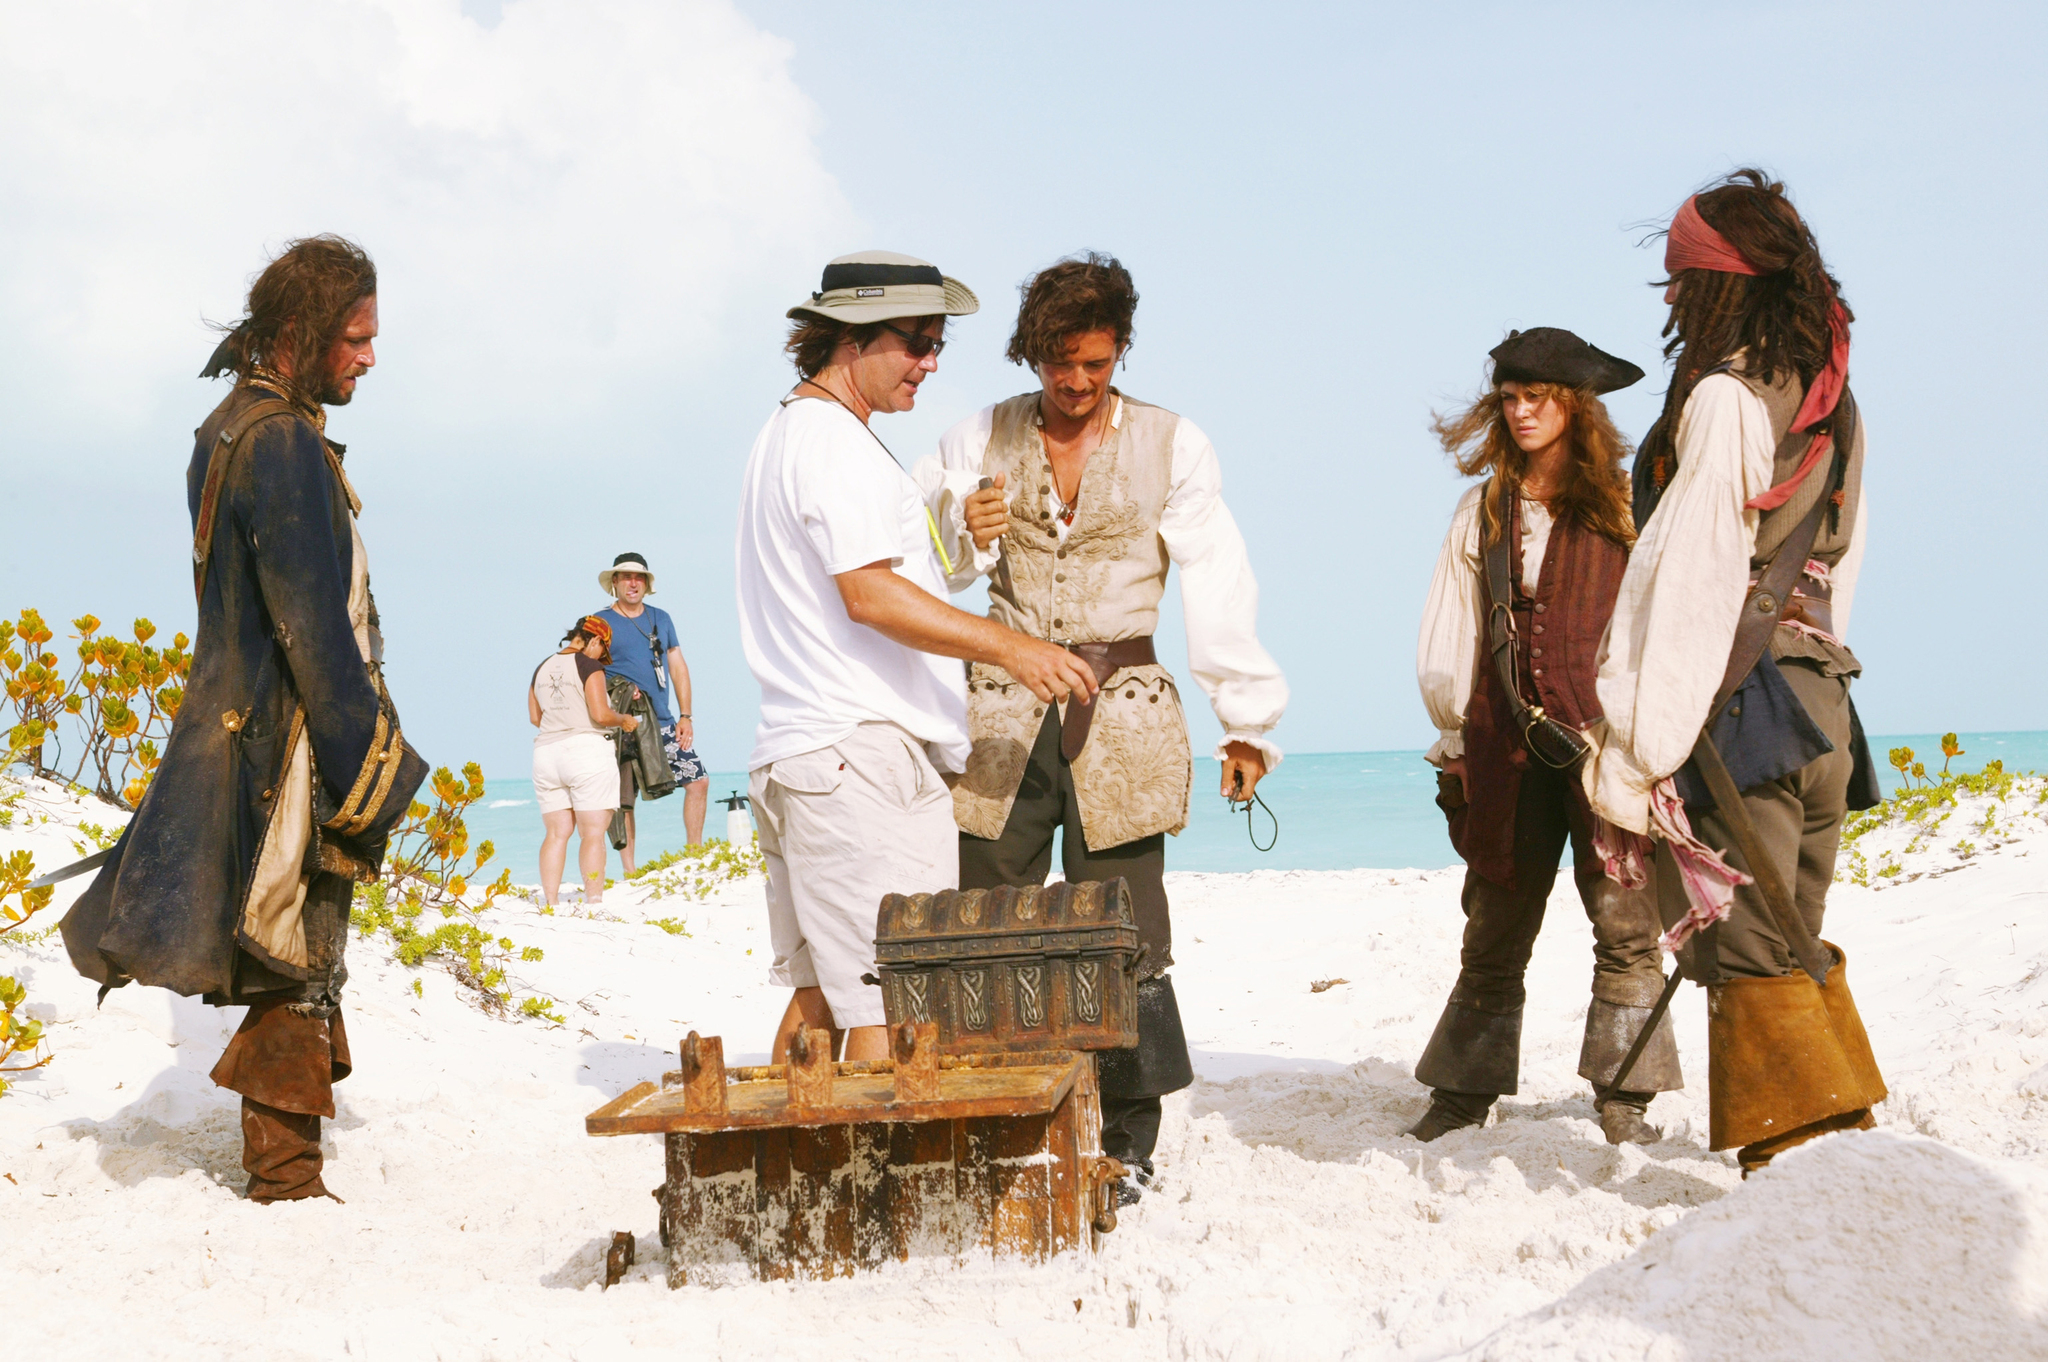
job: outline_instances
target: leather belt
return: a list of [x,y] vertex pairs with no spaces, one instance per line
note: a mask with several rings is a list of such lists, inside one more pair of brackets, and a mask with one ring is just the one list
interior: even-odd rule
[[[1099,686],[1105,684],[1111,676],[1122,669],[1157,663],[1151,636],[1109,642],[1067,643],[1062,645],[1089,665]],[[1100,697],[1099,691],[1095,702],[1083,704],[1069,700],[1062,719],[1061,738],[1061,754],[1069,763],[1077,758],[1085,744]]]
[[[1785,604],[1779,623],[1805,625],[1837,641],[1832,615],[1832,586],[1802,574]],[[1760,585],[1757,577],[1753,576],[1750,585],[1752,592]]]

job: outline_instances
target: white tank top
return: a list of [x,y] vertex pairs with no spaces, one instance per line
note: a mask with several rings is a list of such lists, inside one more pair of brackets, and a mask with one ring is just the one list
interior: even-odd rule
[[581,733],[603,738],[603,732],[591,719],[584,689],[584,677],[604,671],[602,664],[579,653],[561,652],[545,660],[534,672],[531,688],[541,710],[542,720],[534,741],[537,748]]

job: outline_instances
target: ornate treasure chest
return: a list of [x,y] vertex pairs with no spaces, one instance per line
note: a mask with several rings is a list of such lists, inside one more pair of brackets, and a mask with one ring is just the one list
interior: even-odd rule
[[1125,1049],[1137,1045],[1136,970],[1141,949],[1126,883],[1120,878],[1100,882],[885,896],[879,909],[876,944],[877,963],[889,1023],[936,1023],[941,1051],[956,1054],[997,1051]]
[[847,1275],[909,1258],[1044,1260],[1059,1252],[1090,1247],[1116,1224],[1113,1183],[1125,1169],[1099,1152],[1099,1100],[1092,1056],[1069,1050],[941,1056],[935,1027],[903,1025],[891,1030],[891,1060],[834,1063],[828,1031],[800,1031],[786,1064],[725,1069],[721,1040],[690,1034],[682,1048],[683,1068],[626,1092],[586,1118],[590,1135],[662,1134],[666,1145],[666,1179],[656,1191],[670,1286]]
[[843,1275],[914,1257],[1043,1259],[1088,1246],[1115,1227],[1115,1182],[1126,1170],[1101,1152],[1099,1087],[1093,1051],[1136,1045],[1136,971],[1141,955],[1127,886],[1116,878],[1108,882],[886,896],[878,914],[877,962],[889,1025],[892,1059],[835,1063],[828,1031],[800,1030],[785,1064],[725,1069],[719,1038],[687,1037],[681,1069],[634,1088],[586,1118],[591,1135],[659,1133],[665,1136],[667,1175],[658,1195],[671,1283]]

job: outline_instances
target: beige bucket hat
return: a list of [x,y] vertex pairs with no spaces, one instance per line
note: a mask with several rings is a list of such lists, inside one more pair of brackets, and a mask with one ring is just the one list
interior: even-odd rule
[[641,574],[647,578],[647,595],[653,595],[655,590],[654,576],[641,555],[636,553],[626,553],[618,556],[611,567],[601,570],[597,576],[600,589],[608,594],[612,594],[614,575],[621,571]]
[[945,276],[928,262],[893,252],[873,250],[837,257],[824,268],[819,290],[789,309],[786,315],[792,319],[807,316],[854,325],[930,315],[961,316],[978,312],[978,297],[962,282]]

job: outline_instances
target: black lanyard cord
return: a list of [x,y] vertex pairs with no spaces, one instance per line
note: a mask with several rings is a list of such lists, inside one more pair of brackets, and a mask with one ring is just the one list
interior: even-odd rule
[[[641,630],[631,617],[622,614],[618,615],[638,634],[649,643],[657,689],[665,691],[667,687],[667,681],[665,677],[665,657],[659,643],[659,625],[657,620],[652,632]],[[646,611],[651,615],[653,607],[645,607]]]
[[[1227,797],[1232,813],[1243,812],[1247,819],[1247,831],[1248,837],[1255,849],[1263,853],[1270,852],[1277,843],[1279,832],[1278,818],[1255,789],[1250,798]],[[1265,811],[1272,823],[1271,838],[1262,846],[1256,837],[1253,810],[1255,806]],[[1235,789],[1240,793],[1243,789],[1243,778],[1241,772],[1237,777]]]

